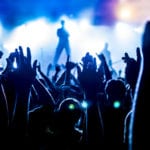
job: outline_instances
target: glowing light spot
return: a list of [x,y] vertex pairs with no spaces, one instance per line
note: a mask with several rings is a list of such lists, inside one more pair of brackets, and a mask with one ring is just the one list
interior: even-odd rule
[[16,68],[17,68],[17,66],[16,59],[13,64],[13,67]]
[[118,37],[125,40],[125,39],[129,39],[130,38],[131,39],[133,35],[133,31],[132,26],[129,25],[129,24],[121,22],[118,22],[117,24],[116,22],[115,31]]
[[122,2],[119,6],[118,4],[118,8],[116,12],[116,17],[117,15],[118,20],[124,21],[128,21],[126,22],[131,21],[134,19],[135,13],[135,8],[133,6],[126,3],[124,3]]
[[85,101],[82,102],[82,107],[85,108],[89,107],[88,106],[88,103]]
[[75,105],[73,104],[69,104],[68,108],[71,110],[74,110],[75,109]]
[[131,11],[127,8],[123,8],[120,13],[120,16],[123,18],[130,18],[131,14]]
[[119,108],[121,104],[120,103],[117,99],[115,102],[114,100],[113,106],[115,109]]

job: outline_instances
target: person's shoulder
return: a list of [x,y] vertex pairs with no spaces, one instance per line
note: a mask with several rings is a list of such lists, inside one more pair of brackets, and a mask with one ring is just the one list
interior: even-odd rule
[[58,28],[57,31],[57,33],[59,33],[63,32],[64,29],[62,28]]
[[59,28],[58,27],[57,32],[59,32],[63,29]]

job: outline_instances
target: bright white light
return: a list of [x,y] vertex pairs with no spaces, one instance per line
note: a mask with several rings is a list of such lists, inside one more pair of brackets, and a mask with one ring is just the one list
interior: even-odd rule
[[[100,60],[98,60],[96,53],[100,53],[103,48],[105,42],[109,42],[109,46],[111,53],[113,63],[117,61],[120,62],[112,65],[118,70],[124,68],[124,67],[120,60],[124,53],[125,52],[120,50],[128,50],[128,52],[133,54],[135,47],[140,43],[137,41],[139,37],[132,26],[131,25],[120,22],[116,24],[115,28],[106,26],[95,26],[90,23],[90,18],[86,18],[85,13],[83,15],[84,17],[75,18],[71,18],[64,16],[59,20],[64,19],[66,20],[66,27],[70,34],[70,38],[71,56],[71,60],[78,63],[81,62],[81,58],[88,52],[97,59],[97,63],[99,64]],[[44,18],[39,18],[39,19],[28,22],[27,23],[15,28],[15,29],[7,34],[7,38],[3,39],[1,37],[3,44],[4,48],[10,52],[15,50],[18,46],[22,44],[24,51],[28,45],[31,49],[32,56],[32,60],[37,59],[40,63],[42,68],[46,73],[47,65],[53,61],[53,57],[55,52],[58,40],[57,33],[56,35],[56,30],[61,26],[60,21],[56,22],[51,22]],[[64,50],[60,58],[60,64],[64,64],[66,61],[66,55]]]
[[13,64],[13,67],[16,68],[17,68],[17,66],[16,59]]
[[[87,51],[97,59],[96,53],[100,53],[103,47],[103,43],[108,40],[106,40],[106,36],[107,32],[108,32],[107,27],[94,26],[90,23],[89,18],[81,18],[79,17],[78,19],[74,20],[64,16],[62,16],[59,20],[64,19],[66,23],[65,25],[67,30],[69,31],[70,37],[70,45],[72,50],[72,54],[74,57],[74,61],[78,61],[79,62],[84,55],[85,55]],[[85,16],[85,14],[81,14],[81,16]],[[58,21],[58,26],[59,28],[60,24]],[[99,60],[96,61],[99,62]]]
[[125,23],[119,22],[117,23],[116,24],[115,29],[116,35],[122,39],[126,40],[130,38],[132,38],[132,33],[133,35],[132,31],[132,27],[129,25]]
[[32,51],[34,51],[40,48],[45,44],[48,44],[46,43],[50,42],[51,33],[53,30],[53,28],[49,26],[49,25],[45,18],[40,18],[40,19],[29,22],[20,26],[15,29],[10,33],[10,37],[4,43],[6,48],[11,51],[18,47],[20,45],[24,47],[30,46],[28,47],[32,48]]
[[84,19],[82,19],[79,24],[80,31],[85,31],[85,32],[89,30],[90,26],[89,20],[86,18]]
[[128,22],[133,20],[135,15],[135,10],[134,6],[130,4],[130,5],[126,2],[121,2],[118,6],[118,7],[116,11],[116,15],[118,19],[119,20],[123,21],[127,21]]
[[144,31],[144,27],[142,26],[138,26],[140,27],[136,27],[135,26],[134,31],[140,34],[142,34]]
[[131,14],[131,13],[130,9],[126,8],[123,8],[120,12],[120,14],[121,18],[125,19],[130,18]]
[[23,26],[20,26],[12,31],[12,32],[9,33],[10,36],[9,37],[4,43],[4,47],[10,52],[14,51],[16,47],[17,48],[19,45],[23,46],[27,45],[27,37],[25,29],[26,29],[26,25],[21,25]]

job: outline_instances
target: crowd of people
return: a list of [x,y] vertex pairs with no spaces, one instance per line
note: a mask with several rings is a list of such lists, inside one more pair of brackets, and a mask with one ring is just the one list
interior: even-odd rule
[[[126,64],[125,73],[125,77],[121,77],[113,78],[112,71],[103,53],[97,54],[98,60],[102,63],[97,63],[95,58],[88,52],[81,58],[81,63],[77,63],[70,60],[68,55],[64,68],[61,68],[59,64],[55,65],[55,73],[50,76],[52,64],[48,66],[47,74],[44,73],[40,64],[40,60],[32,60],[32,56],[30,47],[26,47],[26,56],[22,47],[23,46],[18,46],[6,59],[7,64],[5,68],[2,69],[0,77],[0,123],[1,149],[9,149],[9,147],[17,150],[22,149],[43,150],[47,150],[60,148],[66,150],[82,149],[86,148],[108,150],[106,149],[125,150],[136,150],[149,149],[148,138],[148,110],[146,106],[148,106],[149,92],[147,88],[149,85],[149,75],[150,71],[149,62],[150,38],[150,23],[148,20],[145,25],[145,29],[143,36],[141,48],[139,46],[135,47],[137,58],[131,58],[127,52],[122,58]],[[77,76],[75,76],[73,70],[77,70]],[[16,62],[17,67],[14,67],[14,62]]]

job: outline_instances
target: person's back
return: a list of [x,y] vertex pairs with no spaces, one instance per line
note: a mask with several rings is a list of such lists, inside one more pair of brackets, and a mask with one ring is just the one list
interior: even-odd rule
[[55,138],[55,142],[56,146],[60,147],[60,144],[62,149],[73,150],[77,148],[80,148],[80,146],[82,143],[83,133],[83,129],[80,129],[80,125],[78,125],[79,120],[82,119],[82,115],[84,114],[83,109],[80,102],[76,99],[71,97],[65,98],[67,99],[62,100],[58,106],[58,107],[55,112],[56,116],[55,115],[56,122],[55,126],[57,130],[57,132]]
[[125,69],[125,77],[126,83],[130,85],[130,88],[132,92],[133,95],[134,93],[136,84],[139,70],[139,65],[136,59],[133,58],[129,56],[129,54],[125,52],[125,56],[123,57],[122,58],[126,64]]
[[104,124],[104,142],[106,149],[110,147],[113,149],[120,150],[122,150],[124,147],[123,139],[124,125],[124,121],[125,117],[130,109],[131,108],[126,108],[125,102],[126,104],[127,102],[127,94],[126,96],[127,90],[125,84],[122,80],[118,79],[119,80],[110,79],[112,80],[107,81],[105,88],[106,95],[107,99],[106,100],[107,102],[102,113],[103,120]]

